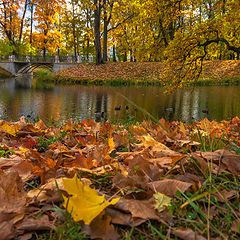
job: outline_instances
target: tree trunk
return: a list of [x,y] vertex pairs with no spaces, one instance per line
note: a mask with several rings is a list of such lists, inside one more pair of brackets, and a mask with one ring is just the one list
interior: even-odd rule
[[107,62],[107,47],[108,49],[107,45],[108,31],[107,32],[108,28],[107,14],[105,9],[104,12],[104,26],[103,41],[103,61],[106,62]]
[[74,49],[74,53],[75,59],[77,62],[77,50],[76,35],[76,29],[75,14],[75,5],[73,0],[71,1],[72,7],[73,18],[72,27],[73,35]]
[[33,29],[33,10],[34,6],[35,5],[31,4],[31,17],[30,30],[30,44],[32,44],[32,39],[33,41],[32,37]]
[[43,61],[46,61],[46,48],[44,46],[43,51]]
[[25,17],[28,4],[28,0],[25,0],[24,10],[21,21],[20,29],[19,38],[19,42],[20,42],[22,38],[23,26]]
[[127,60],[127,51],[126,49],[124,53],[124,57],[123,61],[126,62]]
[[98,65],[102,63],[101,46],[100,26],[101,9],[101,5],[102,4],[98,3],[98,0],[94,0],[94,32],[95,38],[94,42],[95,44],[96,60],[96,64]]
[[107,16],[107,1],[105,0],[103,0],[104,12],[104,31],[103,35],[104,33],[103,44],[103,61],[106,62],[107,62],[108,58],[107,59],[108,43],[108,26],[110,22],[112,15],[112,11],[114,3],[115,2],[109,3],[108,1],[109,7],[109,16]]
[[114,44],[113,47],[113,62],[116,62],[116,48]]
[[130,49],[130,62],[133,62],[133,51],[134,50]]
[[[87,38],[87,52],[86,55],[87,53],[86,57],[88,61],[89,59],[89,53],[90,41],[88,36]],[[87,7],[87,14],[86,18],[87,22],[86,21],[87,27],[88,29],[89,27],[89,23],[90,25],[89,20],[89,10]]]

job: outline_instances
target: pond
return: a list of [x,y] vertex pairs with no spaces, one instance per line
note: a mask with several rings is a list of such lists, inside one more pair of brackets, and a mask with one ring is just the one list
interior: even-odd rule
[[106,120],[117,121],[123,119],[127,119],[134,118],[138,120],[145,120],[149,117],[122,97],[123,95],[148,112],[158,119],[163,118],[170,121],[175,120],[180,120],[184,122],[190,122],[202,119],[206,117],[211,120],[215,119],[219,121],[224,119],[228,120],[236,116],[240,116],[240,86],[212,86],[181,89],[170,95],[164,95],[162,88],[156,86],[140,87],[131,86],[127,87],[84,86],[80,85],[66,86],[67,85],[56,86],[52,85],[44,86],[40,83],[36,82],[29,74],[15,78],[0,80],[0,119],[16,120],[23,115],[33,117],[37,115],[44,121],[47,122],[52,118],[56,120],[66,121],[69,118],[80,120],[90,119],[91,118],[97,121]]

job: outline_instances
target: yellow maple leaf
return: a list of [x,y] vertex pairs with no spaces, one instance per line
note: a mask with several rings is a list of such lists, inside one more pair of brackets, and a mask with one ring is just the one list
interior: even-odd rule
[[102,212],[107,206],[116,204],[120,198],[113,199],[109,202],[105,200],[104,196],[99,196],[96,191],[96,190],[91,188],[87,185],[82,182],[77,178],[77,173],[72,179],[64,178],[62,179],[63,181],[64,188],[70,196],[69,198],[63,196],[64,200],[63,206],[70,212],[75,222],[83,220],[85,224],[90,224],[92,220]]
[[157,211],[159,212],[163,211],[165,208],[166,207],[171,205],[171,198],[165,195],[158,192],[153,195],[155,199],[155,206],[154,204],[155,209],[159,210]]
[[108,144],[110,149],[109,152],[111,152],[113,150],[114,146],[114,142],[112,136],[110,139],[109,137]]
[[13,126],[10,126],[6,121],[4,124],[0,126],[1,129],[10,134],[14,136],[16,136],[16,134],[21,128],[21,126],[17,124]]
[[157,141],[151,136],[148,134],[149,135],[145,135],[138,138],[138,140],[140,140],[143,142],[139,144],[136,144],[140,147],[142,147],[142,146],[146,148],[151,146],[151,147],[153,146],[158,149],[167,150],[171,150],[168,147],[161,143]]
[[26,153],[29,149],[23,147],[19,147],[20,153],[22,154]]
[[179,129],[184,135],[185,137],[186,134],[186,130],[183,123],[181,121],[180,123]]

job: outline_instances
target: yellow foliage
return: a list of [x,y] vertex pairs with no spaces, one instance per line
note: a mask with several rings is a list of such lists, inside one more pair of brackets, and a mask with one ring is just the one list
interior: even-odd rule
[[76,173],[73,179],[63,178],[63,184],[65,189],[70,196],[69,198],[63,196],[64,200],[63,206],[68,209],[66,210],[71,213],[74,220],[79,221],[83,220],[85,224],[90,224],[93,219],[97,216],[108,206],[112,204],[116,204],[120,198],[114,199],[109,202],[105,200],[104,196],[99,196],[95,189],[90,188],[90,187],[82,182],[78,178]]
[[10,134],[14,136],[16,136],[16,134],[21,128],[21,126],[17,124],[13,125],[15,126],[10,126],[9,124],[5,122],[2,126],[0,126],[1,129]]

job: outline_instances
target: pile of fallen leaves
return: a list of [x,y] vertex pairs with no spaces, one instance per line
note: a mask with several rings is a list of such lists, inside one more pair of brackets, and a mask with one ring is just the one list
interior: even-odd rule
[[18,122],[12,122],[0,121],[0,239],[36,239],[37,234],[48,233],[47,239],[80,239],[69,236],[63,237],[63,232],[59,231],[68,220],[70,215],[84,236],[81,239],[91,238],[110,239],[223,239],[239,239],[240,211],[239,197],[240,153],[240,119],[236,117],[230,121],[216,122],[205,119],[192,125],[184,124],[180,122],[166,122],[162,119],[156,124],[149,122],[127,126],[120,125],[113,125],[108,122],[98,123],[91,120],[73,123],[69,120],[66,124],[60,127],[47,127],[41,120],[36,123],[27,122],[23,116]]
[[[64,79],[70,78],[81,81],[85,80],[88,81],[99,80],[103,81],[108,80],[127,80],[133,82],[159,82],[163,80],[163,77],[165,68],[165,64],[162,62],[108,62],[108,63],[99,65],[91,64],[80,64],[76,66],[58,71],[54,74],[60,76]],[[203,64],[203,71],[199,79],[206,80],[213,80],[217,83],[225,79],[239,79],[240,75],[240,60],[224,60],[220,61],[205,61]]]

